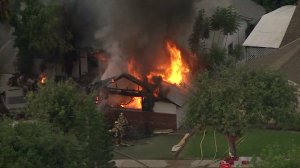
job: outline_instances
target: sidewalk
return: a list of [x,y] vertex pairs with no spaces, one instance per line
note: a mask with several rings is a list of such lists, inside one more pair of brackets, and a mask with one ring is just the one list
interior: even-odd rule
[[138,160],[143,163],[142,164],[137,162],[133,160],[115,160],[116,166],[119,168],[146,168],[146,166],[150,167],[151,168],[205,168],[203,167],[210,168],[217,168],[219,167],[219,163],[218,161],[208,160],[165,160]]

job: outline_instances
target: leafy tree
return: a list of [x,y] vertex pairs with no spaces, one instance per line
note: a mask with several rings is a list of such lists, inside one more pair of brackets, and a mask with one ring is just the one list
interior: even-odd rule
[[[228,6],[230,7],[224,8],[218,7],[214,13],[211,18],[211,26],[212,30],[216,31],[220,30],[222,31],[224,35],[228,36],[228,34],[232,34],[236,32],[238,29],[240,25],[240,16],[232,6]],[[219,42],[220,35],[219,33],[218,42]],[[227,38],[226,36],[226,40],[227,42]],[[213,41],[214,43],[214,38]],[[226,41],[225,44],[226,46]]]
[[112,150],[113,152],[113,142],[112,138],[108,132],[108,128],[104,119],[103,114],[98,112],[95,107],[94,96],[90,95],[91,96],[84,96],[79,106],[79,110],[76,114],[76,124],[72,132],[77,136],[79,140],[86,143],[85,149],[85,153],[87,157],[86,163],[88,167],[103,167],[107,168],[114,167],[114,163],[111,161],[113,157]]
[[226,49],[218,47],[219,46],[213,45],[211,49],[210,48],[210,53],[208,55],[209,64],[213,67],[216,67],[224,64],[226,60]]
[[292,5],[296,4],[298,0],[253,0],[264,7],[267,11],[268,12],[272,11],[282,6],[288,5]]
[[11,24],[15,29],[14,34],[16,38],[15,41],[15,45],[19,50],[18,56],[19,68],[22,72],[30,73],[30,65],[28,68],[28,63],[32,65],[33,57],[41,57],[46,58],[49,60],[62,60],[64,53],[74,50],[72,44],[70,44],[70,40],[72,40],[72,35],[64,25],[62,4],[61,6],[58,0],[47,1],[25,0],[18,1],[14,0],[13,3]]
[[76,113],[79,109],[80,103],[82,96],[73,85],[72,81],[61,82],[56,84],[54,81],[50,80],[43,86],[39,87],[38,93],[30,93],[28,96],[28,114],[34,118],[38,118],[40,120],[51,123],[58,127],[65,132],[69,132],[71,128],[73,128],[75,124],[75,117]]
[[93,95],[86,95],[77,88],[75,84],[71,81],[56,83],[50,80],[45,85],[39,87],[39,92],[29,94],[28,99],[28,111],[31,118],[51,123],[54,128],[61,130],[67,135],[74,135],[82,144],[82,152],[84,159],[82,160],[87,167],[113,167],[112,157],[113,143],[112,138],[109,134],[103,115],[96,110],[96,108]]
[[226,67],[210,74],[206,74],[197,80],[195,84],[196,90],[188,105],[187,118],[187,123],[190,123],[195,126],[200,126],[201,128],[212,127],[225,135],[229,142],[230,152],[234,155],[236,155],[235,143],[238,137],[240,137],[243,131],[246,127],[263,124],[268,124],[272,118],[279,126],[287,126],[289,119],[297,117],[299,118],[295,112],[296,104],[296,97],[293,89],[283,77],[272,71],[250,71],[244,68]]
[[[219,43],[221,32],[226,36],[225,46],[226,46],[228,35],[235,33],[238,29],[240,25],[240,17],[233,7],[229,7],[225,8],[218,7],[214,13],[210,18],[206,17],[204,10],[200,10],[197,15],[193,27],[193,31],[189,39],[190,50],[197,55],[201,55],[207,63],[211,66],[219,66],[225,62],[227,54],[226,50],[219,47],[215,42],[215,31],[220,31],[220,33],[217,42]],[[212,42],[213,42],[211,49],[207,53],[204,49],[204,46],[201,46],[201,40],[209,38],[210,29],[214,31]]]
[[[222,26],[223,25],[224,25],[225,18],[224,18],[226,15],[226,10],[225,8],[217,7],[216,11],[213,14],[210,19],[211,27],[212,30],[215,31],[221,30]],[[213,43],[214,41],[214,36],[213,38]]]
[[226,46],[227,41],[229,33],[231,36],[234,33],[236,33],[240,25],[240,16],[236,10],[231,6],[227,8],[225,8],[225,20],[221,23],[223,23],[221,26],[223,32],[226,36],[226,40],[224,46]]
[[35,121],[30,121],[17,123],[6,120],[0,123],[0,127],[2,131],[0,133],[0,142],[1,146],[0,151],[0,167],[7,168],[13,167],[16,168],[36,168],[45,167],[68,168],[79,168],[84,167],[82,160],[83,159],[81,153],[82,149],[80,143],[74,136],[70,135],[65,135],[58,130],[53,130],[49,124]]
[[205,46],[201,46],[200,42],[204,39],[207,39],[209,36],[210,27],[209,18],[206,17],[205,12],[204,10],[199,10],[195,19],[195,22],[193,26],[193,30],[191,36],[190,34],[189,41],[190,49],[194,54],[198,55],[201,49],[203,52],[203,50]]

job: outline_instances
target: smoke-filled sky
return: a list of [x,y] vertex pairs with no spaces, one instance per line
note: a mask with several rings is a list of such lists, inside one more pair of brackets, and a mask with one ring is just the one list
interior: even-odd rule
[[[187,35],[193,21],[194,11],[193,0],[95,0],[91,1],[65,0],[69,7],[75,11],[72,20],[73,24],[81,35],[79,41],[82,46],[93,46],[99,48],[104,48],[113,58],[110,64],[111,68],[122,67],[126,59],[133,56],[140,66],[136,67],[142,74],[147,74],[149,70],[154,67],[157,60],[157,56],[165,46],[165,39],[174,40],[182,45],[187,42]],[[115,74],[106,74],[106,78]]]

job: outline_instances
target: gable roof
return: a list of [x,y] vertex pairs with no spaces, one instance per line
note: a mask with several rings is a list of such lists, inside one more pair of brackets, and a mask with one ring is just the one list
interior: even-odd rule
[[300,38],[276,50],[270,54],[253,60],[247,63],[247,66],[254,69],[264,67],[268,67],[272,69],[281,71],[282,72],[286,75],[288,79],[300,84]]
[[287,29],[286,33],[282,41],[281,47],[282,46],[283,46],[299,38],[300,38],[300,19],[300,2],[299,2],[295,10],[289,25]]
[[226,7],[231,6],[237,10],[242,17],[248,20],[251,24],[255,24],[261,17],[266,12],[264,8],[251,0],[198,0],[197,4],[196,2],[196,7],[199,11],[199,9],[204,9],[207,15],[210,16],[213,14],[217,7]]
[[288,27],[291,21],[293,15],[296,8],[297,7],[292,5],[288,5],[277,9],[269,13],[264,15],[251,33],[244,43],[243,46],[259,47],[274,48],[279,48],[286,33]]

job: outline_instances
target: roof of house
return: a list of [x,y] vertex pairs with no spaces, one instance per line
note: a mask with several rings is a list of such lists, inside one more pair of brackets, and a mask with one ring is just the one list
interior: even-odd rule
[[242,46],[255,47],[276,48],[280,47],[289,25],[291,21],[293,15],[296,8],[297,7],[292,5],[288,5],[277,9],[269,13],[264,15],[251,33]]
[[[182,107],[186,102],[189,94],[188,89],[183,86],[181,87],[179,87],[176,85],[165,82],[162,82],[160,86],[160,89],[161,93],[159,94],[160,98],[161,98],[170,102],[178,106]],[[152,88],[142,81],[129,74],[124,73],[120,75],[113,78],[109,80],[106,80],[102,82],[102,85],[106,87],[109,87],[110,84],[116,82],[125,78],[126,79],[140,86],[150,92],[153,92]]]
[[300,14],[300,4],[299,2],[296,8],[292,18],[288,27],[285,35],[282,41],[281,46],[283,46],[299,38],[300,38],[300,20],[299,22]]
[[263,67],[267,67],[272,69],[281,71],[284,75],[286,75],[288,79],[297,83],[300,84],[300,38],[298,38],[298,39],[276,50],[268,55],[253,60],[247,63],[247,66],[254,69]]
[[211,16],[214,12],[217,7],[226,7],[231,6],[237,10],[241,16],[248,20],[251,24],[255,24],[260,19],[262,15],[266,13],[265,9],[261,6],[251,0],[198,0],[196,4],[196,8],[199,9],[204,9],[207,15]]

